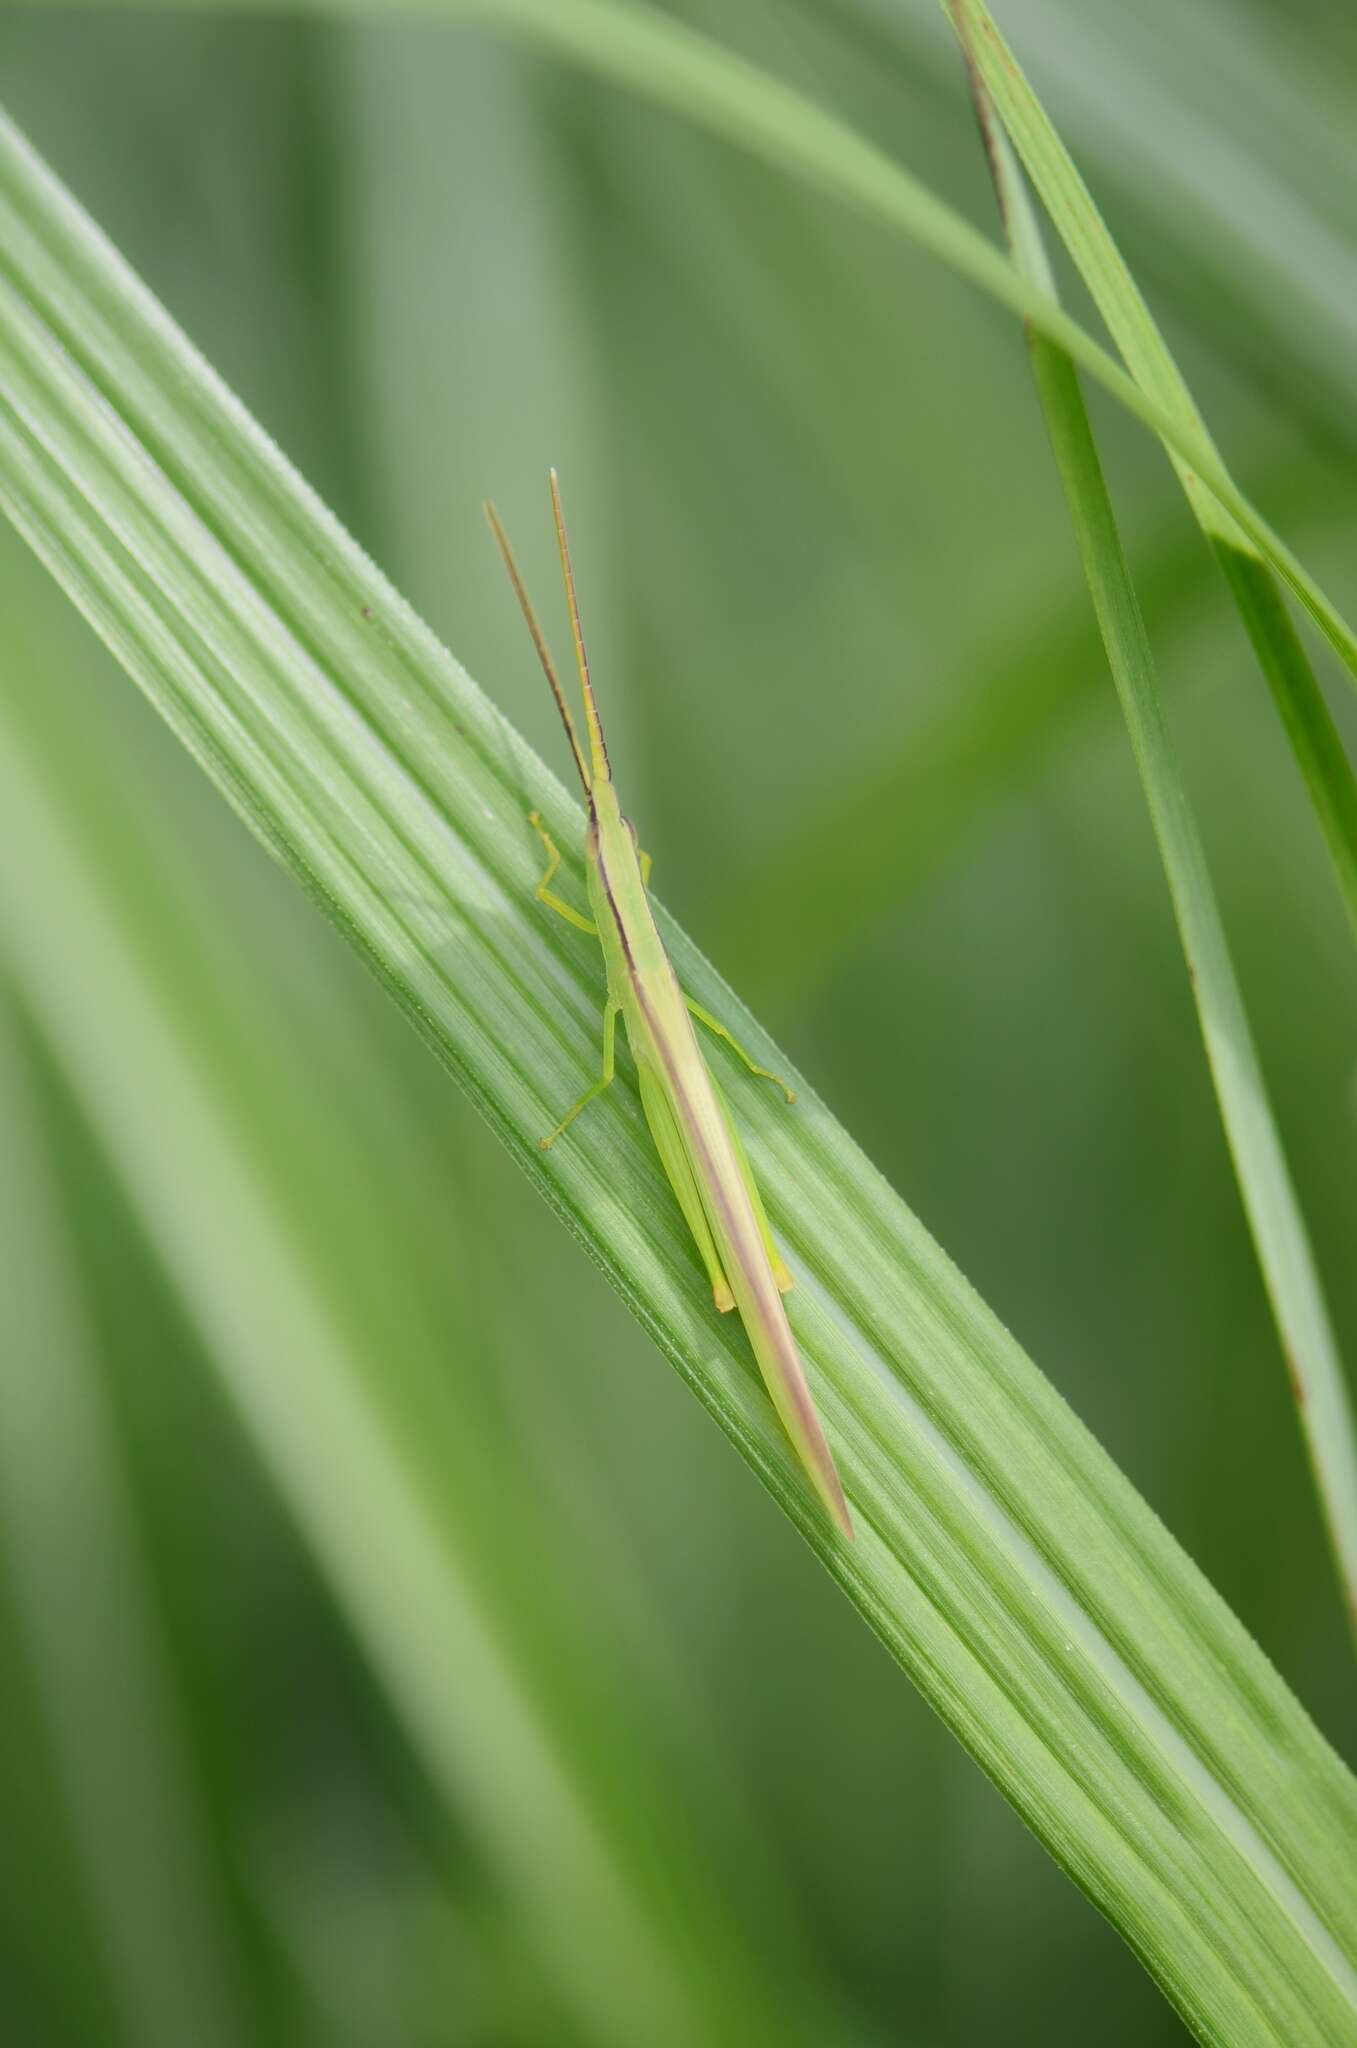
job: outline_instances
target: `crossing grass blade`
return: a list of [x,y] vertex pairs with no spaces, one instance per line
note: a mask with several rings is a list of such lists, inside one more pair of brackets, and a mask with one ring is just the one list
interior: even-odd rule
[[[1350,1625],[1357,1629],[1357,1439],[1341,1361],[1309,1239],[1280,1140],[1193,813],[1165,717],[1152,653],[1075,373],[1067,357],[1034,331],[1028,331],[1033,370],[1109,661],[1119,694],[1166,872],[1227,1137],[1285,1354],[1299,1417]],[[971,73],[978,115],[1013,261],[1044,290],[1056,290],[1037,223],[1008,141],[997,123],[985,79]]]
[[[1206,427],[1172,354],[1082,178],[982,0],[944,0],[968,63],[974,67],[1136,381],[1195,433],[1208,438]],[[1273,696],[1320,826],[1353,931],[1357,935],[1357,779],[1306,653],[1266,560],[1244,541],[1234,521],[1221,519],[1220,506],[1191,465],[1169,450],[1189,504],[1219,562]],[[1029,280],[1037,289],[1049,288],[1049,274],[1030,269]]]

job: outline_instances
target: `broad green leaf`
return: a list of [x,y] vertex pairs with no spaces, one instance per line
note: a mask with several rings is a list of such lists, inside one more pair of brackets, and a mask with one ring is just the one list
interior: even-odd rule
[[[0,495],[15,522],[231,801],[346,933],[923,1691],[1080,1885],[1107,1913],[1205,2040],[1300,2045],[1341,2038],[1357,2013],[1357,1907],[1350,1884],[1357,1788],[1266,1660],[1146,1506],[809,1089],[792,1115],[768,1102],[733,1060],[719,1062],[798,1279],[793,1318],[860,1529],[855,1547],[838,1544],[809,1499],[760,1388],[741,1333],[719,1318],[625,1082],[550,1155],[537,1140],[595,1064],[601,982],[596,948],[534,904],[538,848],[522,814],[536,805],[563,846],[578,844],[578,809],[308,491],[22,140],[9,130],[0,149]],[[78,964],[46,949],[30,877],[8,872],[2,898],[20,957],[46,986],[45,1028],[98,1056],[101,1021],[82,1007]],[[665,921],[680,976],[771,1065],[786,1063],[681,932]],[[406,1676],[430,1718],[455,1680],[420,1667]],[[287,1401],[287,1381],[254,1376],[252,1399]],[[262,1217],[251,1235],[261,1272],[276,1260]],[[58,843],[34,829],[32,865],[57,861]],[[401,1507],[376,1467],[373,1515]],[[24,795],[19,756],[7,748],[12,806]],[[347,1524],[333,1535],[362,1572]],[[301,1421],[285,1437],[304,1460]]]

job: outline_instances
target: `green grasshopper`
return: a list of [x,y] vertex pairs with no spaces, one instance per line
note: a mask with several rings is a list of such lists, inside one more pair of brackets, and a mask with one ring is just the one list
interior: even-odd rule
[[554,469],[550,481],[555,528],[583,698],[587,759],[545,639],[494,506],[485,506],[490,524],[561,717],[585,795],[588,817],[585,850],[591,920],[555,894],[551,886],[562,858],[535,811],[529,819],[546,849],[547,864],[536,891],[540,901],[601,942],[607,977],[601,1074],[540,1144],[547,1149],[613,1080],[616,1019],[621,1014],[637,1069],[641,1102],[663,1166],[710,1279],[718,1311],[738,1309],[774,1406],[825,1510],[846,1539],[854,1532],[841,1483],[816,1412],[781,1298],[793,1281],[773,1242],[763,1204],[728,1108],[700,1052],[689,1013],[730,1044],[753,1073],[778,1081],[754,1062],[721,1023],[684,995],[655,923],[647,894],[651,863],[620,807],[587,662],[558,482]]

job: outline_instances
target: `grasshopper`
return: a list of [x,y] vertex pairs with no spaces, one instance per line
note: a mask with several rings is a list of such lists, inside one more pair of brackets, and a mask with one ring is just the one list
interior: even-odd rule
[[721,1023],[684,994],[657,928],[647,893],[651,864],[619,802],[589,669],[557,476],[553,468],[550,483],[554,522],[583,701],[587,754],[502,524],[491,504],[486,513],[562,720],[589,813],[584,851],[592,919],[571,906],[551,888],[562,858],[536,811],[529,816],[548,857],[536,894],[545,905],[601,942],[606,974],[601,1073],[540,1144],[548,1149],[614,1079],[616,1022],[621,1015],[637,1070],[641,1101],[659,1156],[710,1279],[718,1311],[738,1310],[775,1409],[824,1508],[844,1538],[852,1540],[853,1527],[837,1471],[810,1393],[782,1299],[793,1279],[774,1245],[762,1200],[728,1107],[704,1060],[691,1018],[728,1042],[754,1074],[778,1081],[754,1062]]

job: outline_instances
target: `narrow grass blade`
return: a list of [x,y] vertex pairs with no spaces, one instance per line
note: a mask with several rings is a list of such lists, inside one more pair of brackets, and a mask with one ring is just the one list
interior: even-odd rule
[[[920,1687],[1077,1881],[1113,1921],[1207,2041],[1318,2048],[1357,2021],[1357,1904],[1350,1885],[1357,1787],[1267,1661],[1138,1496],[809,1089],[791,1115],[718,1053],[776,1227],[798,1274],[793,1321],[859,1526],[856,1546],[837,1544],[806,1490],[738,1332],[720,1318],[649,1142],[634,1089],[622,1075],[570,1144],[543,1154],[539,1136],[595,1067],[600,984],[596,947],[536,906],[537,844],[523,814],[536,807],[561,845],[580,844],[580,812],[299,480],[51,176],[11,133],[0,155],[5,282],[0,290],[0,497],[18,526],[228,797],[348,935]],[[355,1487],[330,1498],[288,1380],[258,1368],[242,1299],[215,1276],[217,1312],[249,1402],[268,1403],[300,1489],[381,1628],[387,1601],[348,1510],[358,1485],[420,1563],[424,1542],[357,1412],[336,1418],[354,1442]],[[105,1020],[85,1003],[80,963],[35,902],[38,876],[67,867],[49,808],[7,746],[5,815],[28,814],[26,871],[0,863],[2,917],[50,1033],[78,1069],[105,1058]],[[789,1067],[673,922],[657,911],[681,979],[769,1067]],[[118,1133],[166,1230],[196,1255],[188,1224],[158,1182],[144,1121],[124,1108]],[[420,1659],[401,1673],[430,1729],[440,1730],[458,1674]],[[328,1337],[323,1305],[285,1284],[299,1358]],[[193,1129],[204,1117],[178,1052],[150,1062]],[[264,1218],[249,1222],[250,1267],[284,1288]],[[138,1032],[163,1030],[139,997]]]
[[[1357,336],[1357,254],[1342,230],[1342,199],[1357,168],[1346,78],[1302,15],[1203,0],[1186,10],[1173,0],[1139,0],[1134,8],[1089,7],[1078,0],[1021,0],[998,11],[1021,38],[1048,107],[1099,190],[1116,193],[1118,209],[1144,232],[1157,276],[1216,357],[1243,366],[1284,415],[1322,441],[1353,451],[1351,363]],[[839,33],[865,64],[889,65],[924,92],[947,90],[955,52],[952,24],[896,0],[830,0]]]
[[[1351,1627],[1357,1632],[1357,1437],[1343,1370],[1313,1254],[1277,1131],[1195,820],[1165,718],[1152,654],[1073,365],[1043,335],[1028,332],[1034,372],[1104,643],[1123,708],[1170,889],[1220,1108],[1254,1242],[1282,1341],[1303,1434]],[[1016,161],[996,121],[984,81],[973,73],[978,113],[1014,262],[1043,290],[1056,287]]]
[[[983,0],[945,0],[968,63],[975,67],[1134,378],[1193,433],[1209,439],[1205,425],[1174,359],[1078,171],[999,32]],[[1221,520],[1219,502],[1202,484],[1195,466],[1169,449],[1190,505],[1221,565],[1270,688],[1319,822],[1353,930],[1357,934],[1357,780],[1311,665],[1263,559],[1245,545],[1234,520]],[[1043,274],[1028,268],[1033,287],[1043,289]]]

